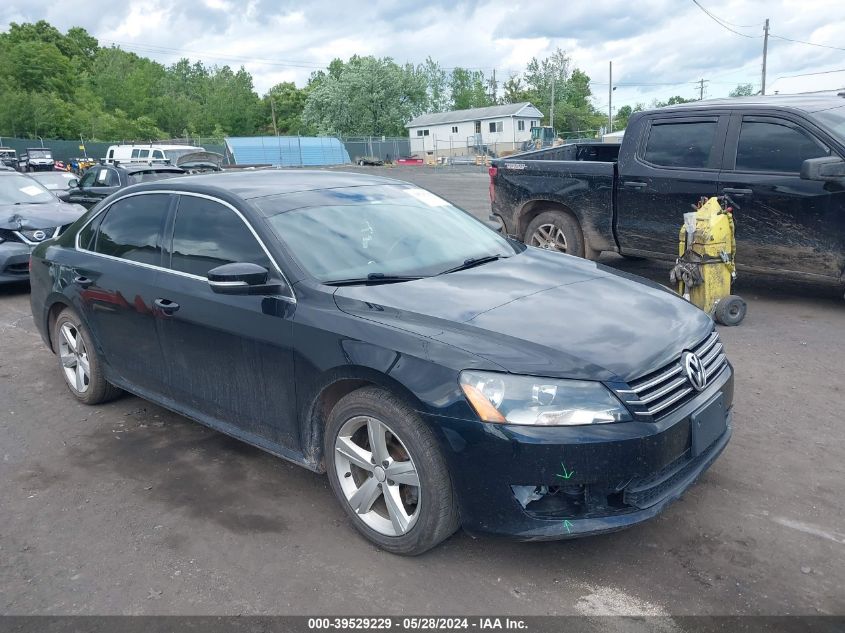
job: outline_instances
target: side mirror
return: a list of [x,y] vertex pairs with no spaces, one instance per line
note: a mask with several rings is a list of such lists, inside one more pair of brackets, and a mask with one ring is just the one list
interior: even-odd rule
[[67,189],[72,189],[77,188],[79,184],[78,180],[74,178],[67,181]]
[[207,276],[209,285],[213,291],[219,294],[239,295],[258,294],[271,294],[281,291],[281,285],[274,283],[268,284],[269,272],[266,268],[253,263],[242,262],[221,265],[208,271]]
[[800,175],[802,179],[818,181],[836,181],[845,178],[845,161],[837,156],[829,156],[811,159],[803,161]]

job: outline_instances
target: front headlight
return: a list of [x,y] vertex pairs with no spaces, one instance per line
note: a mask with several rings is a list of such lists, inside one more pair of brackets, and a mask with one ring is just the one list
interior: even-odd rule
[[483,421],[524,425],[555,426],[569,426],[599,424],[628,421],[633,418],[624,406],[602,383],[591,381],[552,379],[477,371],[463,371],[460,375],[460,385],[466,397]]
[[26,239],[32,242],[41,242],[50,237],[56,229],[36,229],[34,230],[22,230],[21,233]]

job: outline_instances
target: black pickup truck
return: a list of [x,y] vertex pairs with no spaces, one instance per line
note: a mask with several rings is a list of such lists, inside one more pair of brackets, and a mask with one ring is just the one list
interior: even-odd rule
[[738,268],[746,270],[842,283],[845,266],[845,94],[758,97],[702,101],[632,115],[621,145],[593,143],[565,145],[494,160],[490,169],[491,218],[501,222],[504,232],[537,246],[593,259],[603,251],[657,259],[674,259],[678,253],[678,235],[684,214],[703,196],[728,195],[735,203]]

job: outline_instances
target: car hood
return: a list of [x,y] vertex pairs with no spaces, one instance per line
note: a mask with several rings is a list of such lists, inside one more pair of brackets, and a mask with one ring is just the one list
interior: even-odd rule
[[530,248],[521,254],[464,271],[398,284],[339,287],[334,295],[338,309],[358,317],[384,323],[441,341],[481,357],[512,373],[625,382],[661,367],[705,337],[714,325],[706,314],[658,284],[581,259]]
[[87,211],[79,205],[66,203],[57,199],[53,201],[36,204],[8,205],[0,205],[0,228],[13,230],[42,229],[71,224]]

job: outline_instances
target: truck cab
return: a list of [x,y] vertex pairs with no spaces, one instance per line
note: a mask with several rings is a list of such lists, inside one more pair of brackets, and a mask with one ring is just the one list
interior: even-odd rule
[[726,99],[684,104],[632,115],[621,145],[569,144],[494,161],[491,170],[492,210],[507,231],[529,244],[593,258],[604,250],[648,258],[674,260],[677,256],[677,235],[685,214],[701,197],[729,196],[735,211],[738,269],[808,279],[845,282],[845,98],[834,93]]

